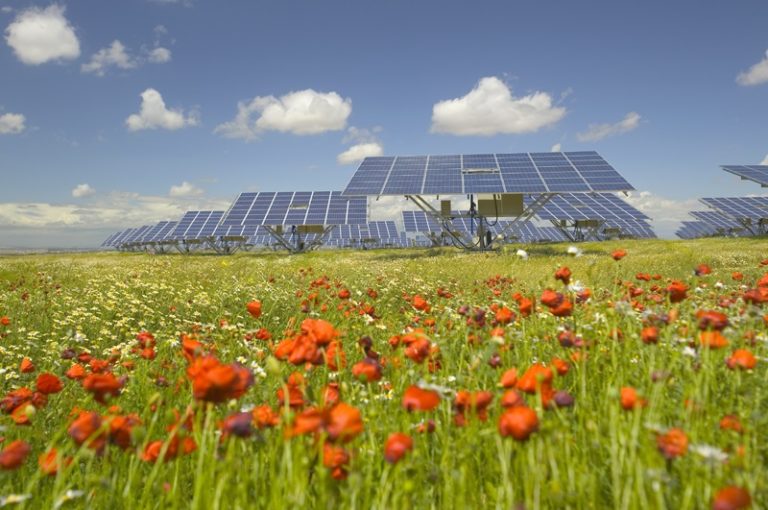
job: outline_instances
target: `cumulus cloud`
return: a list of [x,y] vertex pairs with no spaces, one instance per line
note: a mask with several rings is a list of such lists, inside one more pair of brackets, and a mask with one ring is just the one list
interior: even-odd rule
[[562,152],[562,147],[561,143],[557,143],[553,145],[550,150],[552,152]]
[[323,93],[310,89],[292,92],[278,98],[271,96],[257,96],[249,102],[239,102],[237,115],[233,120],[219,125],[213,131],[225,137],[248,140],[256,140],[261,133],[268,131],[286,132],[298,135],[311,135],[344,129],[348,118],[352,110],[351,99],[342,97],[336,92]]
[[169,49],[162,47],[157,47],[149,51],[148,58],[151,63],[166,63],[171,61],[172,55],[171,51]]
[[641,116],[635,112],[629,112],[621,121],[612,124],[608,123],[602,124],[590,124],[587,131],[577,134],[577,139],[582,142],[594,142],[605,138],[611,136],[627,133],[637,128],[640,124]]
[[354,145],[338,155],[337,160],[338,164],[343,165],[353,164],[362,160],[367,157],[379,156],[383,155],[383,148],[381,144],[376,142],[371,142],[369,143],[363,143]]
[[86,183],[82,184],[79,184],[73,189],[71,193],[73,197],[78,198],[83,198],[87,197],[92,196],[96,193],[96,190]]
[[39,65],[50,61],[76,59],[80,54],[80,45],[74,29],[64,15],[65,7],[54,4],[44,9],[33,7],[19,13],[11,24],[5,29],[6,41],[20,61],[28,65]]
[[138,62],[126,52],[126,47],[118,40],[114,40],[110,46],[102,49],[93,55],[88,63],[82,64],[81,71],[85,73],[92,73],[98,76],[103,76],[108,68],[113,66],[122,69],[131,69],[137,67]]
[[169,193],[169,197],[193,197],[200,196],[204,194],[204,190],[201,189],[186,181],[184,181],[179,185],[175,185],[171,186]]
[[142,101],[141,108],[139,113],[130,115],[126,120],[126,125],[130,131],[135,131],[149,129],[159,129],[174,130],[197,125],[199,121],[195,113],[185,116],[183,110],[177,109],[168,109],[160,93],[156,89],[148,88],[141,95]]
[[111,192],[94,198],[83,205],[73,204],[27,203],[0,203],[0,237],[3,248],[16,247],[49,247],[53,246],[86,248],[98,246],[107,236],[121,229],[155,223],[165,220],[178,221],[187,210],[227,210],[232,200],[201,197],[183,197],[151,196],[125,192]]
[[9,134],[18,134],[25,130],[25,116],[21,114],[11,113],[0,115],[0,135]]
[[768,82],[768,51],[766,51],[766,56],[759,62],[750,67],[747,71],[741,72],[736,79],[737,83],[743,86],[750,86],[759,85]]
[[538,91],[522,97],[514,97],[510,88],[503,81],[496,77],[485,77],[465,96],[438,102],[433,107],[431,132],[457,135],[472,135],[489,136],[499,134],[518,134],[535,132],[542,128],[555,124],[565,116],[566,108],[554,106],[552,98],[548,93]]
[[692,221],[688,211],[699,210],[706,208],[695,198],[679,199],[666,198],[646,190],[640,192],[633,192],[627,197],[622,197],[627,202],[651,218],[651,224],[658,236],[666,238],[674,238],[674,232],[679,228],[681,221]]

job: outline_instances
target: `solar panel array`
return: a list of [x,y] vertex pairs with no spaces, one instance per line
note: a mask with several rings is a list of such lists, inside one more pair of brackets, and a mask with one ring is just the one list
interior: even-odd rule
[[692,239],[716,235],[716,228],[702,221],[685,221],[681,223],[681,227],[676,232],[677,236],[683,239]]
[[704,198],[700,201],[711,208],[737,220],[761,220],[768,219],[768,197],[730,197],[726,198]]
[[153,226],[140,237],[135,239],[133,242],[142,243],[156,243],[164,241],[171,235],[177,224],[177,222],[166,221],[162,221]]
[[[545,241],[566,241],[567,237],[559,230],[553,227],[540,227],[531,222],[519,222],[517,226],[517,232],[511,232],[511,236],[517,235],[520,241],[527,243]],[[417,211],[402,211],[403,221],[406,233],[416,233],[439,234],[443,231],[442,225],[426,212],[419,210]],[[457,212],[455,217],[451,222],[453,229],[458,232],[469,233],[477,233],[477,223],[473,224],[471,219],[466,217],[459,217]],[[489,229],[494,236],[501,235],[511,222],[506,220],[500,220],[493,224],[489,225]]]
[[721,167],[722,169],[745,179],[753,181],[762,185],[763,186],[768,186],[768,165],[726,165]]
[[351,199],[343,198],[338,191],[317,191],[315,192],[255,192],[243,193],[239,195],[232,206],[225,214],[215,231],[215,235],[228,236],[254,236],[259,225],[276,226],[289,226],[312,225],[325,226],[347,224],[359,224],[367,222],[367,200],[363,198]]
[[215,228],[219,223],[224,214],[224,211],[187,211],[178,223],[170,236],[172,239],[180,241],[195,241],[207,239],[214,235]]
[[716,211],[708,210],[710,211],[692,211],[690,214],[696,219],[723,231],[727,233],[733,230],[739,230],[744,228],[739,222]]
[[634,189],[623,177],[596,152],[550,152],[544,153],[441,155],[384,157],[370,157],[365,159],[358,168],[343,193],[346,196],[413,195],[449,195],[477,193],[522,193],[628,191]]

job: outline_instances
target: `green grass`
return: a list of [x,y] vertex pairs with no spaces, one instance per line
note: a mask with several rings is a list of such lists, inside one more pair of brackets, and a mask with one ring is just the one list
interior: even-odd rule
[[[38,373],[51,372],[63,378],[65,388],[34,413],[30,427],[15,426],[8,415],[0,416],[5,443],[23,438],[33,451],[20,469],[0,472],[0,496],[31,495],[25,508],[341,508],[561,508],[692,509],[709,507],[717,489],[733,484],[749,489],[756,509],[768,505],[766,431],[768,427],[767,310],[748,306],[739,299],[742,284],[753,285],[768,269],[758,263],[768,256],[765,240],[728,239],[684,242],[630,241],[582,244],[583,257],[566,256],[567,245],[529,246],[527,262],[510,253],[463,253],[452,250],[337,251],[298,255],[243,253],[228,257],[128,254],[8,256],[0,258],[0,316],[9,316],[12,325],[0,329],[0,393],[35,384]],[[305,369],[272,359],[267,342],[242,339],[246,333],[267,327],[276,342],[308,316],[324,318],[340,330],[349,366],[335,375],[322,365],[307,373],[306,401],[319,405],[323,388],[330,380],[340,383],[342,400],[361,410],[366,430],[346,446],[352,455],[347,480],[335,481],[323,465],[321,440],[308,436],[285,439],[283,426],[258,431],[251,437],[219,441],[218,422],[234,411],[266,403],[277,409],[276,393],[291,372]],[[121,358],[112,370],[128,377],[123,393],[110,403],[143,419],[127,452],[110,445],[102,456],[77,446],[67,434],[73,407],[107,413],[79,384],[62,376],[72,363],[59,357],[66,347],[105,359],[118,350]],[[575,407],[544,410],[536,396],[525,397],[540,418],[540,429],[526,443],[500,437],[497,427],[503,390],[496,386],[503,370],[516,366],[521,373],[537,360],[548,365],[554,356],[566,359],[576,350],[561,347],[555,337],[564,326],[572,328],[591,344],[565,376],[555,376],[554,386],[574,396]],[[544,288],[563,289],[552,273],[565,264],[594,297],[585,305],[575,305],[573,317],[559,319],[542,310],[506,326],[504,347],[490,339],[491,325],[470,328],[456,311],[461,305],[486,309],[495,302],[517,311],[514,292],[537,298]],[[221,362],[238,361],[255,370],[256,382],[241,399],[214,406],[194,402],[179,343],[181,333],[193,333],[214,347]],[[408,414],[400,403],[404,389],[420,381],[456,390],[488,390],[495,394],[486,423],[469,416],[466,427],[454,427],[450,398],[432,412]],[[191,405],[197,409],[193,434],[198,450],[168,462],[146,463],[139,457],[148,441],[167,438],[174,408],[182,411]],[[442,368],[433,373],[389,347],[388,337],[401,333],[418,316],[435,319],[435,328],[426,335],[440,347]],[[697,342],[696,310],[724,310],[732,324],[724,333],[731,345],[721,350],[696,349],[696,360],[684,348]],[[652,313],[680,312],[677,320],[661,328],[658,345],[645,345],[639,339],[643,316],[621,302],[627,289],[619,281],[631,281],[646,291],[638,300]],[[351,366],[365,357],[356,340],[369,335],[375,350],[388,359],[381,382],[366,384],[352,376]],[[678,427],[687,433],[691,447],[686,455],[667,462],[656,448],[655,430]],[[688,299],[678,304],[646,302],[651,285],[668,286],[668,279],[681,279],[689,285]],[[384,461],[383,444],[391,432],[409,432],[415,448],[394,466]],[[52,478],[41,473],[36,458],[52,446],[75,461]],[[157,339],[157,359],[148,362],[131,352],[138,331],[151,331]],[[338,285],[350,289],[352,302],[373,304],[377,320],[369,321],[356,311],[339,310]],[[759,358],[755,370],[731,371],[723,361],[737,348],[748,348]],[[649,402],[643,410],[624,411],[619,404],[619,389],[633,385]],[[719,430],[718,423],[725,414],[739,416],[745,433]],[[429,314],[414,310],[402,295],[422,294],[433,307]],[[708,445],[728,454],[725,463],[697,454],[694,445]],[[262,300],[264,313],[258,320],[249,316],[244,305],[253,299]],[[414,429],[424,419],[434,419],[436,432],[422,435]],[[19,363],[28,356],[36,366],[35,373],[19,374]],[[692,269],[703,262],[712,267],[711,275],[696,278]],[[311,281],[327,275],[331,289],[310,288]],[[661,281],[635,281],[638,272],[663,275]],[[309,315],[301,307],[310,292],[318,293]],[[629,256],[616,263],[609,254],[620,246]],[[511,278],[511,283],[486,284],[495,275]],[[503,363],[495,370],[487,362],[496,353]],[[452,292],[453,298],[437,297],[438,287]],[[757,335],[753,346],[743,338],[748,330]],[[742,283],[731,280],[734,270],[745,273]],[[129,359],[136,363],[131,372],[118,364]],[[651,374],[663,371],[668,376],[654,383]],[[379,292],[375,301],[366,295],[369,288]],[[67,502],[66,491],[83,491]],[[469,333],[477,334],[480,342],[468,343]],[[722,296],[733,299],[730,307],[723,307]],[[157,386],[159,375],[170,385]],[[623,339],[611,336],[619,328]]]

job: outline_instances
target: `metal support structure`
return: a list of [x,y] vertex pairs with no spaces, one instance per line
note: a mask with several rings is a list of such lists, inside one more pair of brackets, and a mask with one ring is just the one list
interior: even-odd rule
[[533,202],[526,207],[521,214],[513,219],[504,229],[501,233],[502,237],[506,239],[512,232],[519,235],[519,225],[532,219],[557,193],[543,193],[538,195],[537,195]]
[[316,249],[324,243],[327,236],[335,226],[326,226],[321,234],[307,245],[301,241],[301,234],[298,229],[293,231],[290,235],[296,237],[295,243],[290,241],[292,240],[287,239],[283,233],[278,231],[278,229],[272,226],[263,225],[264,227],[272,237],[280,245],[291,253],[299,253]]
[[[431,216],[441,227],[443,234],[446,234],[461,246],[465,246],[474,244],[474,241],[465,237],[460,231],[454,229],[450,219],[444,218],[441,213],[434,208],[429,202],[419,195],[405,195],[406,199],[413,201],[417,206],[429,216]],[[441,245],[441,243],[435,243],[435,238],[431,235],[430,238],[434,244]]]

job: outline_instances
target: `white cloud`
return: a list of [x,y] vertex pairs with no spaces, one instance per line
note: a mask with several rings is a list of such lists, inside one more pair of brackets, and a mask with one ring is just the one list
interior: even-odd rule
[[80,48],[79,41],[72,26],[64,16],[65,7],[54,4],[44,9],[33,7],[19,13],[13,22],[9,24],[5,31],[7,43],[14,51],[18,59],[28,65],[38,65],[54,60],[76,59],[80,54]]
[[71,193],[73,197],[78,198],[83,198],[91,196],[95,194],[96,190],[86,183],[82,184],[79,184],[73,189]]
[[204,194],[204,190],[201,189],[186,181],[184,181],[179,185],[172,185],[169,192],[169,196],[177,198],[180,197],[193,197],[200,196]]
[[122,69],[131,69],[138,66],[138,62],[127,53],[125,47],[119,40],[115,40],[109,47],[100,50],[92,56],[89,62],[81,65],[81,71],[85,73],[92,73],[103,77],[107,69],[112,66]]
[[197,125],[199,121],[195,113],[185,116],[183,111],[178,109],[172,110],[168,109],[160,93],[156,89],[148,88],[141,95],[142,101],[140,113],[130,115],[126,120],[126,125],[130,131],[135,131],[147,129],[155,129],[159,128],[169,130],[174,130]]
[[21,114],[7,113],[0,116],[0,135],[7,134],[18,134],[25,130],[25,116]]
[[0,12],[5,13],[9,13],[13,12],[13,8],[10,6],[2,6],[4,7],[0,7]]
[[764,165],[768,165],[768,154],[767,154],[763,161],[759,164]]
[[474,135],[489,136],[499,134],[515,134],[530,133],[554,124],[563,118],[567,109],[553,105],[552,97],[547,93],[538,91],[526,96],[514,97],[510,88],[503,81],[496,77],[485,77],[467,94],[462,97],[438,102],[433,107],[431,132],[459,135]]
[[354,145],[337,156],[337,160],[338,164],[343,165],[353,164],[362,160],[367,157],[379,156],[383,155],[383,148],[381,144],[376,142],[371,142],[369,143],[363,143]]
[[299,135],[309,135],[344,129],[348,118],[352,110],[351,99],[343,98],[336,92],[323,93],[310,89],[292,92],[278,98],[271,96],[257,96],[249,102],[238,102],[238,114],[233,120],[217,126],[214,131],[226,137],[248,140],[256,140],[262,132],[269,131],[287,132]]
[[352,143],[350,142],[360,143],[379,142],[378,135],[384,129],[380,126],[376,126],[370,129],[366,128],[358,128],[354,126],[350,126],[341,142],[344,143]]
[[562,152],[562,147],[561,143],[557,143],[553,145],[550,150],[552,152]]
[[762,84],[768,82],[768,51],[766,51],[766,55],[764,59],[750,67],[748,70],[739,74],[736,79],[737,83],[744,86],[752,86]]
[[592,142],[600,140],[610,136],[622,134],[629,132],[637,128],[640,124],[641,116],[635,112],[630,112],[620,121],[613,124],[590,124],[587,131],[577,134],[577,139],[582,142]]
[[187,210],[227,210],[232,200],[201,197],[183,197],[149,196],[125,192],[112,192],[94,198],[83,205],[39,203],[0,203],[0,236],[3,248],[16,247],[49,247],[54,246],[88,248],[97,246],[110,234],[125,228],[157,223],[164,220],[178,221]]
[[170,61],[172,57],[172,53],[169,49],[162,47],[157,47],[149,51],[148,58],[151,63],[166,63]]
[[679,228],[681,221],[692,221],[692,217],[688,215],[689,211],[706,209],[696,198],[682,199],[672,199],[657,195],[649,191],[633,192],[627,197],[621,197],[627,202],[651,218],[651,224],[658,236],[665,238],[674,238],[674,232]]

